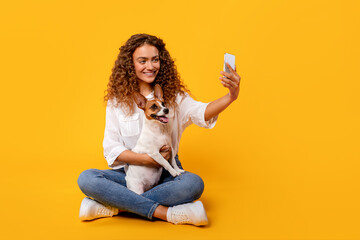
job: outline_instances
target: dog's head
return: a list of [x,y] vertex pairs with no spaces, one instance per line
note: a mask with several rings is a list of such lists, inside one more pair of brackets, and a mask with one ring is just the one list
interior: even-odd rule
[[163,124],[164,124],[168,123],[168,119],[169,109],[165,106],[163,98],[163,92],[160,86],[161,85],[156,84],[154,88],[154,95],[155,99],[153,100],[149,100],[149,101],[141,94],[137,92],[133,93],[133,97],[136,103],[140,109],[144,110],[145,115],[148,120],[151,120],[159,122]]

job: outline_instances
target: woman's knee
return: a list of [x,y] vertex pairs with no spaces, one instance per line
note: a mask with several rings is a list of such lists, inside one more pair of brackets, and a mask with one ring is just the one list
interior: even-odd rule
[[201,177],[195,174],[191,173],[187,173],[186,179],[188,183],[187,185],[191,188],[191,192],[193,196],[194,200],[200,198],[204,190],[204,182]]
[[95,169],[90,169],[83,171],[79,176],[77,182],[80,189],[84,192],[86,192],[90,185],[90,184],[95,177],[99,174],[99,170]]

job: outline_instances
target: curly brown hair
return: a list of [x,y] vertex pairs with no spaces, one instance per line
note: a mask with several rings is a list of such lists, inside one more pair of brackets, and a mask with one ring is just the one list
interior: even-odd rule
[[120,52],[115,62],[105,93],[104,100],[106,101],[116,99],[116,106],[120,106],[124,108],[126,114],[131,115],[134,111],[134,101],[132,96],[135,91],[139,92],[139,88],[138,79],[135,72],[134,62],[132,57],[134,52],[137,48],[146,44],[151,45],[157,48],[159,52],[160,68],[155,80],[151,84],[153,88],[157,83],[162,87],[164,102],[170,107],[176,107],[175,101],[177,94],[185,95],[184,93],[189,91],[183,83],[178,72],[173,60],[165,47],[163,40],[155,36],[144,34],[137,34],[130,37],[124,45],[119,48]]

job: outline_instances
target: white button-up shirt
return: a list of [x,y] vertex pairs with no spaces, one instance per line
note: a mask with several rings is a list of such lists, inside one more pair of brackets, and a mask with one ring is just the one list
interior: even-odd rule
[[[116,166],[112,166],[117,157],[124,151],[134,148],[139,137],[142,129],[144,114],[143,110],[142,110],[137,107],[132,115],[126,116],[125,112],[119,107],[115,107],[116,100],[114,99],[108,101],[106,109],[106,123],[103,142],[104,154],[109,166],[114,169],[118,169],[123,167],[127,164],[123,163]],[[217,120],[218,116],[217,116],[205,122],[204,115],[208,103],[204,103],[194,100],[186,93],[184,97],[177,95],[176,102],[178,105],[178,110],[174,111],[170,108],[169,119],[169,123],[173,124],[172,129],[172,148],[173,154],[177,154],[181,136],[186,127],[194,123],[200,127],[209,128],[213,128]],[[151,93],[145,98],[149,99],[153,99],[154,97],[153,93]]]

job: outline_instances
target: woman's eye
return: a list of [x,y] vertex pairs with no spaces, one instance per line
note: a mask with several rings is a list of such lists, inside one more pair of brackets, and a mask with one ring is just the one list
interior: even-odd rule
[[157,58],[152,61],[154,62],[158,62],[160,60]]

